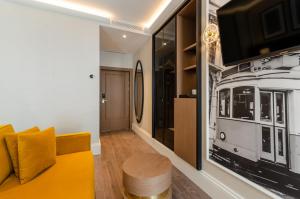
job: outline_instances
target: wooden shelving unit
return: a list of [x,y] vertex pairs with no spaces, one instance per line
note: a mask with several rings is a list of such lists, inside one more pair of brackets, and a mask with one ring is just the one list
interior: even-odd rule
[[[177,86],[177,98],[175,98],[174,102],[174,150],[177,155],[195,167],[197,158],[196,151],[196,138],[197,132],[196,117],[196,100],[192,94],[192,90],[197,88],[197,74],[196,53],[197,49],[196,34],[196,0],[192,0],[177,14]],[[181,98],[181,96],[188,96],[185,98]]]
[[193,89],[196,89],[196,82],[197,78],[196,69],[196,49],[197,45],[196,38],[196,0],[192,0],[178,13],[177,18],[177,98],[181,95],[191,95]]
[[[199,143],[197,139],[197,134],[201,129],[197,131],[197,95],[192,94],[195,88],[199,96],[197,88],[197,76],[197,72],[199,65],[197,57],[200,56],[199,46],[201,46],[201,40],[197,40],[198,31],[200,31],[199,25],[201,21],[201,14],[200,10],[196,12],[197,9],[201,9],[201,0],[188,0],[172,17],[171,21],[162,27],[154,36],[154,47],[155,51],[153,80],[155,84],[155,91],[153,100],[155,101],[153,126],[155,139],[171,149],[181,158],[190,164],[194,167],[199,168],[199,161],[201,156],[197,154],[197,146]],[[165,96],[170,96],[171,100],[166,103]],[[173,20],[177,23],[173,26],[168,26]],[[168,63],[166,58],[173,61]],[[166,81],[166,86],[162,86]],[[167,43],[168,40],[173,42]],[[168,66],[174,66],[169,68]],[[172,87],[176,83],[174,87]]]

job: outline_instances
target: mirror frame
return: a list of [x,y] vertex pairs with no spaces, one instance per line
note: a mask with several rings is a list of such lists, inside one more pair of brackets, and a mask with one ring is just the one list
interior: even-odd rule
[[[140,123],[143,117],[144,101],[144,79],[143,66],[141,61],[139,59],[136,64],[135,70],[134,85],[134,104],[136,120],[139,124]],[[137,88],[136,89],[137,82],[136,78],[137,73],[137,69],[140,64],[142,76],[142,104],[141,109],[140,116],[138,116],[136,102]]]

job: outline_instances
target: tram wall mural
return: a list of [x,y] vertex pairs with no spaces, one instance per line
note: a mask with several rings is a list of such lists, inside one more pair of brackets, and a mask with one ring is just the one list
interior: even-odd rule
[[[235,66],[227,67],[223,67],[221,59],[220,45],[217,41],[209,46],[209,121],[209,158],[243,177],[260,185],[284,198],[300,198],[300,50],[286,55],[280,55],[270,58],[266,58]],[[211,0],[209,18],[209,22],[217,24],[217,20],[215,12],[219,5],[217,0]]]

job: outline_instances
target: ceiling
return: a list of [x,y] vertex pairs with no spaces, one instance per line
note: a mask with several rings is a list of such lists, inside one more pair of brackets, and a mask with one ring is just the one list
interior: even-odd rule
[[[146,43],[146,41],[151,37],[147,35],[131,32],[109,27],[103,27],[103,25],[100,29],[100,42],[101,50],[104,51],[110,52],[127,53],[135,53],[142,45]],[[123,35],[126,35],[126,38],[123,38]]]
[[98,21],[102,25],[114,27],[144,34],[151,34],[165,21],[171,16],[174,11],[186,0],[9,0],[19,3],[50,10],[71,15],[87,18]]
[[110,0],[66,0],[73,3],[77,3],[86,6],[96,8],[96,9],[108,11],[112,16],[112,20],[122,21],[134,25],[143,27],[149,20],[155,12],[159,7],[165,0]]
[[[23,4],[66,14],[85,18],[98,21],[101,28],[101,50],[122,53],[135,53],[150,37],[174,12],[185,0],[12,0],[12,1]],[[126,39],[121,36],[124,34],[128,35]]]

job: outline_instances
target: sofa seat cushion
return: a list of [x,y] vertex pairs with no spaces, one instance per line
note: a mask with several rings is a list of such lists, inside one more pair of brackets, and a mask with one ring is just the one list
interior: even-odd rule
[[75,199],[95,199],[94,180],[94,165],[92,152],[88,151],[86,152],[81,152],[57,156],[56,160],[56,164],[48,169],[43,173],[31,181],[25,184],[21,185],[15,175],[11,175],[0,187],[0,198],[3,199],[22,198],[23,199],[54,199],[66,199],[70,198]]

